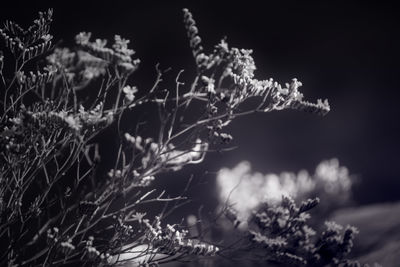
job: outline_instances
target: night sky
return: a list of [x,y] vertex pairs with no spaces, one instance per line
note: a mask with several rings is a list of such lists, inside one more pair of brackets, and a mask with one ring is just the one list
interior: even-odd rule
[[336,157],[361,181],[355,186],[354,196],[358,203],[400,200],[399,108],[400,72],[399,58],[400,36],[398,9],[393,5],[382,3],[366,3],[362,1],[202,1],[193,2],[149,1],[95,1],[54,3],[37,1],[33,5],[11,0],[10,7],[3,4],[0,10],[0,21],[11,19],[25,25],[35,18],[38,11],[54,6],[53,34],[57,40],[63,39],[65,45],[72,45],[75,34],[81,31],[91,31],[95,37],[111,39],[115,33],[131,40],[132,47],[142,61],[141,68],[133,77],[131,82],[144,90],[152,84],[155,76],[154,65],[159,62],[162,68],[172,67],[172,75],[185,68],[183,79],[189,82],[195,69],[182,20],[181,8],[187,7],[194,14],[205,48],[212,49],[225,35],[230,46],[253,49],[257,67],[256,78],[263,79],[272,77],[283,84],[295,77],[304,83],[301,89],[307,100],[314,101],[319,98],[328,98],[332,109],[326,117],[320,117],[291,110],[250,116],[238,119],[230,127],[237,149],[223,154],[211,154],[201,168],[216,171],[222,166],[232,167],[242,160],[250,161],[255,171],[266,172],[297,171],[304,168],[311,172],[321,160]]

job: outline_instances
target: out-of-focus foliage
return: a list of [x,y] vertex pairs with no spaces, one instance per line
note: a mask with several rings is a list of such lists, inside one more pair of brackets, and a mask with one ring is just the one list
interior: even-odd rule
[[250,216],[252,211],[264,202],[272,204],[279,203],[282,199],[282,195],[290,196],[298,202],[308,198],[318,196],[322,202],[319,206],[319,209],[323,209],[327,213],[334,211],[336,208],[344,205],[351,200],[351,193],[352,179],[347,168],[339,165],[338,159],[324,160],[317,166],[313,175],[304,170],[299,171],[298,173],[284,172],[277,174],[272,173],[264,175],[260,173],[251,173],[251,168],[250,163],[243,161],[231,169],[225,168],[221,169],[217,176],[217,182],[219,190],[219,197],[221,205],[229,204],[233,206],[242,220],[246,220]]

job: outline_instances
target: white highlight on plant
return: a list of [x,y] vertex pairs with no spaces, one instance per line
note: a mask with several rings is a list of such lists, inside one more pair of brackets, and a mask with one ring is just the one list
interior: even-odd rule
[[347,167],[339,166],[339,162],[336,158],[330,160],[322,161],[317,167],[314,175],[312,177],[307,171],[303,170],[298,173],[284,172],[279,175],[270,173],[265,175],[257,172],[252,174],[250,163],[245,161],[241,162],[232,169],[224,168],[219,171],[217,177],[217,183],[219,191],[220,205],[232,205],[237,212],[238,219],[242,221],[246,221],[252,211],[258,207],[261,203],[266,202],[272,204],[279,203],[284,195],[299,199],[306,198],[309,193],[319,190],[323,194],[331,195],[344,194],[348,194],[352,184]]
[[138,91],[136,87],[134,86],[128,86],[130,85],[126,86],[122,89],[124,94],[125,94],[125,98],[127,102],[127,103],[131,103],[134,100],[135,96],[134,94]]

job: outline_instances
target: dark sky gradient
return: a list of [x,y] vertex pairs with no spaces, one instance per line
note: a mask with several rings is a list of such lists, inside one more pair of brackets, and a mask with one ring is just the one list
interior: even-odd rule
[[380,2],[373,3],[342,1],[199,1],[195,2],[147,1],[97,1],[50,3],[38,1],[34,4],[12,1],[10,6],[1,5],[0,20],[13,19],[24,24],[35,18],[37,11],[50,7],[55,7],[55,19],[52,32],[57,39],[63,38],[66,44],[72,44],[74,35],[80,31],[92,31],[96,37],[111,39],[115,33],[132,40],[132,46],[143,63],[132,82],[140,88],[147,88],[155,77],[154,66],[159,61],[162,67],[172,67],[174,74],[182,68],[186,68],[184,79],[188,79],[194,68],[188,43],[182,22],[181,9],[186,6],[193,12],[206,48],[210,49],[226,34],[230,45],[242,48],[252,48],[258,69],[256,74],[259,79],[272,77],[283,83],[295,77],[303,82],[302,91],[307,99],[328,98],[333,110],[324,118],[293,111],[287,111],[256,115],[238,119],[231,127],[232,133],[239,148],[229,153],[210,155],[203,167],[215,172],[221,166],[232,167],[241,160],[249,160],[257,171],[265,172],[296,171],[303,168],[312,171],[320,160],[336,157],[355,174],[362,178],[362,183],[356,186],[355,197],[359,203],[400,200],[399,107],[400,71],[399,58],[400,34],[398,9],[393,5]]

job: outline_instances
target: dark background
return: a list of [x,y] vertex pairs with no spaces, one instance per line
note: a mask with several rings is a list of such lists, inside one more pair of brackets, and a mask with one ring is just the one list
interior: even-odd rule
[[312,172],[320,160],[335,157],[353,173],[360,178],[354,189],[355,200],[360,204],[400,200],[399,107],[399,52],[400,42],[398,9],[393,5],[383,2],[369,3],[354,1],[204,1],[193,2],[149,1],[129,1],[33,2],[9,1],[0,8],[0,20],[12,19],[26,26],[36,17],[38,11],[54,6],[55,12],[52,32],[56,40],[63,39],[66,46],[72,44],[75,34],[81,31],[91,31],[95,37],[111,39],[115,33],[131,40],[131,46],[142,61],[141,68],[135,75],[131,83],[146,91],[155,78],[154,65],[159,61],[163,68],[172,67],[172,74],[185,69],[184,79],[188,81],[195,69],[182,20],[181,8],[188,7],[194,15],[205,47],[211,49],[222,37],[227,36],[229,45],[241,48],[252,48],[258,69],[255,76],[260,79],[272,77],[282,83],[296,77],[304,83],[301,89],[307,99],[314,101],[319,98],[329,98],[332,110],[327,116],[321,117],[294,111],[288,111],[260,114],[238,119],[231,127],[231,132],[240,148],[225,154],[211,154],[201,167],[196,166],[191,173],[203,170],[216,171],[222,166],[232,167],[242,160],[249,160],[256,171],[266,172],[297,171],[304,168]]

